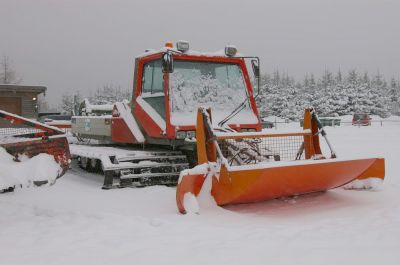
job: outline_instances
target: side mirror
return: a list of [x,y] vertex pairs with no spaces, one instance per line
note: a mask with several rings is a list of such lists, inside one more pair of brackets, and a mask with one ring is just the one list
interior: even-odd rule
[[251,60],[252,67],[255,78],[259,79],[260,78],[260,74],[259,61],[254,59],[255,60]]
[[169,52],[167,52],[162,55],[162,72],[165,73],[172,73],[174,69],[173,62],[173,58],[171,53]]
[[260,72],[259,59],[257,56],[256,59],[252,59],[251,62],[252,67],[254,76],[257,80],[257,95],[253,98],[257,98],[259,96],[260,92]]

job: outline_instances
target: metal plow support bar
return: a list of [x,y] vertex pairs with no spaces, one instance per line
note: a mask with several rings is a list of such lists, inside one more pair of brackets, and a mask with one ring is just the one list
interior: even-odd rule
[[[68,170],[71,157],[67,140],[65,133],[57,128],[50,126],[13,114],[0,110],[0,146],[4,148],[9,153],[14,156],[16,161],[19,161],[18,156],[24,155],[30,158],[41,153],[46,153],[52,155],[57,163],[61,165],[62,171],[57,177],[60,177]],[[38,185],[45,183],[34,183]]]
[[322,155],[319,143],[319,135],[318,122],[312,113],[313,109],[306,109],[304,117],[304,127],[302,132],[278,134],[267,134],[262,132],[248,133],[234,133],[218,132],[211,128],[210,113],[202,109],[198,110],[196,135],[197,140],[198,164],[197,168],[183,171],[177,188],[176,197],[178,209],[182,213],[186,212],[184,201],[185,194],[190,193],[197,196],[200,192],[206,177],[212,177],[211,194],[218,205],[222,205],[254,202],[286,196],[297,195],[327,190],[342,186],[354,180],[366,179],[371,177],[384,179],[384,158],[372,158],[352,160],[337,159],[333,151],[330,159]]

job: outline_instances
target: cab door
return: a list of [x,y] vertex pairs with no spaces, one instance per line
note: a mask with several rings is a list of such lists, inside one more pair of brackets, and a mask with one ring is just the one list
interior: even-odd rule
[[155,138],[163,138],[166,134],[166,121],[167,117],[166,112],[164,81],[164,75],[161,66],[161,59],[157,59],[143,63],[142,70],[142,78],[140,83],[141,89],[140,95],[136,97],[136,101],[135,116],[140,117],[142,126],[148,135]]

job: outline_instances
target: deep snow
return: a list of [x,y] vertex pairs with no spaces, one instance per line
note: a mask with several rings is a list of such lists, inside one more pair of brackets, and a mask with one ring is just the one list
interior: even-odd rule
[[19,188],[22,187],[28,187],[32,186],[34,182],[47,182],[47,185],[51,185],[55,183],[56,179],[61,173],[62,169],[58,163],[57,163],[52,155],[46,154],[39,154],[31,158],[23,155],[18,157],[19,162],[14,161],[14,157],[7,153],[7,151],[2,147],[0,147],[0,191],[5,190],[11,187]]
[[[378,123],[370,127],[354,127],[349,125],[325,129],[340,158],[383,156],[386,160],[386,179],[380,191],[358,191],[339,189],[328,192],[251,204],[232,206],[226,208],[212,207],[201,210],[201,214],[179,215],[175,205],[175,188],[159,186],[135,189],[101,190],[102,177],[73,169],[68,172],[51,187],[20,189],[13,193],[0,195],[0,264],[210,264],[400,264],[400,181],[399,177],[400,163],[400,123],[384,124],[383,128]],[[298,128],[298,123],[279,125],[279,129]]]

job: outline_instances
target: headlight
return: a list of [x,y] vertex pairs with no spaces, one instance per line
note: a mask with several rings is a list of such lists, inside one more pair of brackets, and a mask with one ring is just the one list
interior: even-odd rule
[[177,50],[183,53],[187,52],[189,49],[189,42],[181,40],[182,41],[178,41],[176,44],[176,46]]
[[187,138],[192,139],[190,138],[195,138],[196,134],[195,131],[187,131]]
[[248,128],[244,128],[239,131],[244,132],[256,132],[256,129],[252,128],[246,129]]
[[184,131],[177,131],[176,134],[176,139],[185,139],[186,137],[186,132]]
[[234,57],[236,55],[237,51],[236,47],[232,45],[227,45],[225,48],[225,55],[229,57]]

